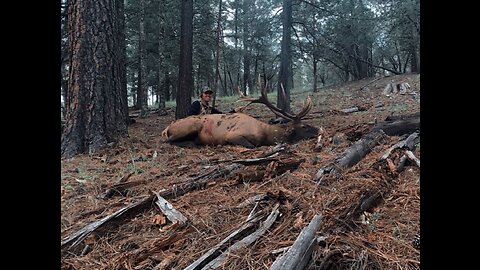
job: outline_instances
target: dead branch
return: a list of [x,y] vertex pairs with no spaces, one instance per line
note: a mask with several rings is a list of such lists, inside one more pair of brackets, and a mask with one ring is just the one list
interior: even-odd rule
[[[126,254],[120,255],[120,260],[123,261],[128,260],[131,265],[139,264],[136,266],[141,265],[142,261],[148,260],[149,257],[158,252],[180,240],[185,237],[185,234],[171,233],[166,237],[162,237],[150,240],[145,243],[144,247],[131,251]],[[120,263],[117,260],[116,264]],[[145,269],[140,267],[139,267],[141,269]]]
[[316,214],[312,219],[308,226],[303,229],[293,244],[286,253],[278,258],[274,262],[269,269],[271,270],[286,269],[304,269],[299,267],[305,266],[305,262],[302,263],[302,261],[308,261],[313,250],[313,247],[316,242],[315,234],[319,227],[320,227],[322,218],[320,214]]
[[284,143],[283,143],[275,145],[272,149],[266,151],[258,156],[258,158],[261,158],[271,156],[276,153],[284,151],[287,149],[287,145]]
[[261,158],[257,158],[241,159],[233,160],[230,162],[234,163],[238,163],[244,165],[256,165],[271,161],[276,160],[278,160],[279,153],[278,152],[269,156]]
[[405,151],[405,152],[407,156],[410,160],[414,161],[416,165],[420,168],[420,160],[414,155],[412,151],[408,150]]
[[270,197],[269,196],[268,194],[258,194],[260,195],[256,195],[247,199],[237,206],[234,208],[242,208],[251,204],[254,203],[264,200],[266,200]]
[[173,205],[166,200],[157,193],[157,195],[156,193],[157,199],[156,203],[159,207],[162,212],[172,223],[176,223],[183,224],[187,222],[187,218],[181,213],[173,207]]
[[359,90],[362,90],[366,87],[374,82],[384,78],[386,77],[384,76],[380,77],[379,77],[371,81],[359,88]]
[[382,161],[385,160],[389,157],[393,150],[400,148],[400,149],[405,147],[409,149],[413,149],[415,139],[418,138],[419,133],[417,132],[413,132],[408,138],[397,143],[392,146],[386,150],[384,154],[378,159],[378,161]]
[[[113,214],[91,223],[66,238],[61,244],[62,248],[68,244],[72,243],[68,250],[76,246],[88,235],[102,227],[111,221],[116,220],[129,214],[136,214],[148,206],[152,205],[156,199],[156,195],[152,195],[147,198],[131,205],[123,208]],[[198,176],[191,179],[185,184],[172,187],[171,189],[160,192],[157,194],[165,198],[177,197],[206,185],[210,181],[218,177],[226,175],[239,169],[241,165],[237,164],[232,164],[213,171],[205,175]]]
[[239,239],[243,236],[249,233],[254,227],[258,221],[265,217],[263,215],[255,218],[250,221],[243,224],[236,230],[216,245],[194,262],[185,268],[184,270],[197,270],[201,269],[211,261],[222,253],[227,248],[228,244]]
[[359,111],[359,108],[355,106],[353,107],[348,108],[344,109],[339,110],[344,113],[350,113]]
[[224,252],[219,256],[206,265],[203,269],[217,269],[224,262],[228,255],[236,252],[239,250],[248,246],[254,242],[259,238],[272,226],[276,219],[279,213],[279,203],[276,203],[273,208],[271,213],[263,223],[256,231],[237,242],[231,246]]
[[367,190],[363,191],[361,195],[357,204],[351,206],[342,213],[337,219],[341,224],[345,225],[346,228],[352,230],[354,226],[354,219],[358,218],[363,212],[372,212],[372,209],[377,206],[382,198],[382,194],[378,191],[373,191],[367,189]]
[[155,198],[154,196],[150,196],[128,206],[122,208],[114,213],[103,218],[99,220],[86,225],[81,229],[67,237],[61,242],[61,247],[62,249],[68,245],[69,245],[68,249],[71,249],[75,247],[86,237],[93,232],[103,227],[111,221],[115,220],[119,220],[123,218],[129,214],[134,214],[138,213],[142,210],[148,206],[152,204]]
[[403,155],[400,159],[396,169],[397,173],[401,173],[399,172],[403,171],[406,160],[408,159],[406,155]]
[[[127,182],[122,182],[115,184],[106,191],[103,197],[104,198],[109,198],[116,194],[123,196],[125,196],[128,189],[133,187],[147,183],[147,180],[143,180]],[[131,175],[134,173],[130,174]],[[129,178],[128,176],[127,179]]]

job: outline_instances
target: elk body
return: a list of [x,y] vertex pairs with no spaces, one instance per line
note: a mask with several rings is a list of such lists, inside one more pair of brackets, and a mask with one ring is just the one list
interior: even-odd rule
[[170,125],[162,132],[162,136],[166,137],[168,142],[172,143],[186,141],[193,141],[197,144],[204,145],[223,145],[227,144],[240,145],[251,148],[264,145],[271,145],[280,142],[294,142],[303,139],[316,137],[318,132],[318,128],[302,123],[301,119],[309,112],[312,107],[312,102],[309,96],[307,103],[297,115],[292,115],[277,108],[268,101],[265,90],[263,90],[260,98],[256,99],[246,98],[245,101],[250,101],[250,103],[261,103],[267,105],[268,108],[277,115],[289,120],[287,124],[277,124],[271,125],[258,120],[244,113],[220,114],[197,115],[177,120]]

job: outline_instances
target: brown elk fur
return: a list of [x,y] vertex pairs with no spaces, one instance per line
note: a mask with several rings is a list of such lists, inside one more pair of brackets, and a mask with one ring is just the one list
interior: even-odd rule
[[167,139],[171,143],[191,140],[198,144],[205,145],[223,145],[227,144],[242,145],[246,147],[254,147],[264,145],[271,145],[280,142],[290,142],[305,138],[312,138],[317,135],[318,129],[314,127],[300,123],[300,121],[292,121],[286,124],[279,124],[271,125],[262,122],[248,115],[241,113],[235,113],[233,114],[221,114],[199,115],[189,117],[177,120],[166,128],[162,133]]

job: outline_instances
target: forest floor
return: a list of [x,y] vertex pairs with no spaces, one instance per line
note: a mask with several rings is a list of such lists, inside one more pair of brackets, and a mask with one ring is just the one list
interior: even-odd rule
[[[222,269],[267,269],[290,246],[315,215],[320,214],[322,218],[311,257],[305,269],[420,269],[420,251],[411,243],[420,230],[420,168],[413,162],[407,161],[403,170],[396,172],[378,164],[378,159],[392,146],[408,136],[386,136],[357,164],[336,174],[326,175],[319,184],[313,179],[319,170],[337,158],[356,141],[369,132],[376,122],[384,121],[387,116],[409,115],[420,112],[420,74],[407,74],[382,78],[373,82],[372,78],[324,88],[313,94],[314,107],[304,121],[323,130],[321,149],[315,149],[317,138],[286,145],[285,150],[263,163],[241,163],[234,160],[260,157],[275,146],[265,146],[253,149],[236,146],[177,146],[168,144],[161,136],[162,130],[174,120],[174,108],[168,108],[169,115],[163,116],[153,113],[142,119],[138,118],[129,128],[129,137],[110,147],[94,154],[79,155],[61,162],[61,201],[62,269],[185,269],[244,224],[249,214],[254,212],[263,217],[270,214],[274,205],[279,204],[279,215],[275,214],[273,223],[257,239],[234,251],[226,249],[268,222],[251,224],[250,228],[225,242],[209,259],[213,259],[222,253],[227,255],[218,267]],[[171,223],[154,203],[155,193],[163,194],[170,204],[187,219],[186,223]],[[275,117],[264,105],[252,104],[244,112],[264,121]],[[383,94],[384,87],[390,82],[408,83],[411,87],[407,94]],[[307,93],[292,94],[292,111],[297,112],[306,98]],[[389,165],[396,165],[405,149],[396,149],[388,159]],[[364,198],[379,193],[375,205],[363,209]],[[217,103],[220,110],[225,111],[240,105],[225,102],[220,99]],[[339,111],[355,106],[367,109],[359,112],[345,113]],[[104,222],[94,233],[81,234],[83,227],[91,228]],[[420,160],[420,144],[416,143],[413,153]],[[114,219],[100,220],[118,211]],[[292,167],[282,167],[288,161],[295,163]],[[196,187],[190,191],[185,188],[190,184]],[[200,269],[204,263],[188,269]],[[143,201],[138,207],[129,207]]]

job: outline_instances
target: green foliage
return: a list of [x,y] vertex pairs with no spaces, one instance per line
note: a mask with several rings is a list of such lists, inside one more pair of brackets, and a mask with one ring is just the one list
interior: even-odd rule
[[[419,0],[400,1],[396,0],[338,0],[314,0],[295,2],[293,6],[293,16],[292,47],[294,84],[297,90],[310,91],[313,84],[313,61],[317,62],[317,87],[384,73],[386,69],[398,72],[409,72],[413,54],[419,60],[420,24]],[[271,88],[275,90],[279,66],[279,59],[281,35],[282,0],[222,0],[221,29],[222,37],[220,59],[221,90],[217,96],[236,94],[237,87],[243,85],[244,59],[250,58],[250,80],[256,84],[258,74],[266,74]],[[145,0],[146,57],[145,69],[147,85],[151,90],[164,89],[169,79],[167,97],[173,99],[177,85],[180,43],[180,2],[173,0]],[[215,70],[214,55],[215,51],[219,0],[196,0],[194,4],[193,74],[195,87],[192,91],[193,97],[197,94],[195,90],[205,85],[212,87],[215,80]],[[139,1],[126,0],[125,5],[125,23],[128,91],[130,96],[135,94],[137,82],[138,64],[138,53]],[[68,49],[65,30],[62,23],[62,52]],[[255,85],[249,94],[257,93],[258,89]],[[63,68],[63,74],[68,74],[67,70]],[[381,69],[372,65],[386,67]],[[169,101],[168,106],[174,105]]]

